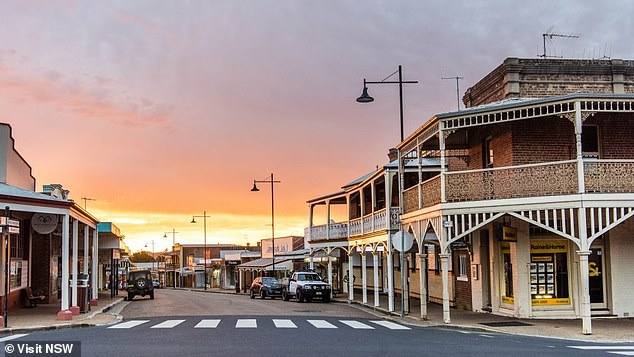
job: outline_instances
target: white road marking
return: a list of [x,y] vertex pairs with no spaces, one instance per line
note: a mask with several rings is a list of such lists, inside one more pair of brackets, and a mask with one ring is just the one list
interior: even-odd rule
[[257,323],[256,319],[238,319],[236,323],[235,328],[257,328]]
[[608,353],[612,354],[625,355],[630,356],[634,356],[634,351],[605,351]]
[[275,323],[276,328],[297,328],[297,326],[289,319],[273,319],[274,325]]
[[482,334],[479,335],[479,336],[487,338],[494,338],[494,336]]
[[370,322],[374,323],[381,326],[394,330],[410,330],[411,328],[389,321],[379,320],[370,320]]
[[334,325],[324,320],[306,320],[315,327],[317,328],[324,329],[334,329],[338,328]]
[[0,342],[7,341],[23,337],[29,335],[27,334],[15,334],[13,335],[8,336],[1,338],[0,337]]
[[342,323],[351,327],[355,329],[374,329],[374,327],[368,325],[360,322],[359,321],[349,320],[338,320]]
[[600,345],[592,345],[588,346],[568,346],[566,347],[585,350],[630,350],[634,351],[634,345],[632,346],[620,346]]
[[217,328],[221,320],[219,319],[204,319],[200,321],[194,328]]
[[172,328],[184,322],[186,320],[182,319],[178,319],[180,320],[167,320],[163,322],[153,326],[150,328]]
[[149,320],[133,320],[125,322],[124,322],[111,326],[107,327],[110,329],[128,329],[149,322]]

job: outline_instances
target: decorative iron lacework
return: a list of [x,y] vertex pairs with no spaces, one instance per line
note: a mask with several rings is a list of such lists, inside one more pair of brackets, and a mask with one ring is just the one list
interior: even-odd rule
[[538,117],[556,115],[564,116],[568,113],[574,113],[575,109],[575,102],[579,101],[582,112],[634,112],[634,99],[570,99],[564,101],[522,106],[508,109],[493,110],[489,112],[470,114],[451,118],[441,119],[442,123],[442,130],[452,130],[478,125],[490,124],[492,123],[528,119]]

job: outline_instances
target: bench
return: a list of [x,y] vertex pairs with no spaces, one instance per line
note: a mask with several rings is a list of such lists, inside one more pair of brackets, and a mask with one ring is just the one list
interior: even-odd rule
[[31,287],[27,287],[26,292],[26,296],[29,307],[36,307],[38,303],[42,303],[46,298],[46,296],[42,295],[34,295]]

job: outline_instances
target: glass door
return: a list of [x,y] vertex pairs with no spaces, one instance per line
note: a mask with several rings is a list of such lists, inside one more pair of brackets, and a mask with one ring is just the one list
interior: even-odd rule
[[594,309],[603,309],[607,308],[605,289],[605,274],[604,270],[605,264],[604,253],[604,249],[603,245],[599,245],[591,247],[591,253],[589,257],[589,286],[591,307]]

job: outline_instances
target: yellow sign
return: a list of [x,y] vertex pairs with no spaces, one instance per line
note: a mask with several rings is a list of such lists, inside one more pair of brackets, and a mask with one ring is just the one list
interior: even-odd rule
[[500,247],[501,253],[510,253],[510,244],[507,242],[502,242],[501,244],[500,242]]
[[513,297],[509,297],[503,296],[502,298],[502,302],[508,304],[514,304],[514,299]]
[[590,262],[589,265],[589,277],[599,277],[601,273],[598,266],[596,262]]
[[553,298],[549,299],[532,299],[532,304],[533,306],[554,305],[570,305],[570,299],[568,298]]
[[531,246],[531,254],[550,253],[564,253],[568,252],[568,242],[565,240],[532,240],[530,244]]
[[547,255],[549,256],[533,256],[531,257],[531,261],[536,262],[551,262],[553,257],[552,255]]

